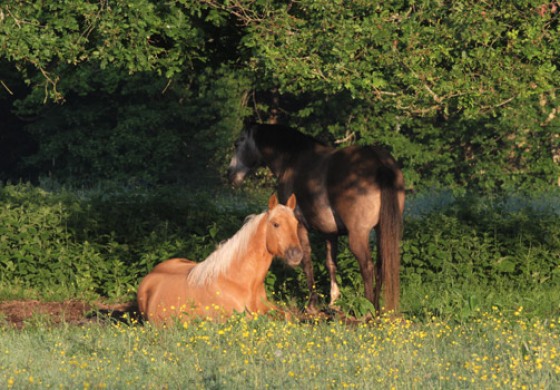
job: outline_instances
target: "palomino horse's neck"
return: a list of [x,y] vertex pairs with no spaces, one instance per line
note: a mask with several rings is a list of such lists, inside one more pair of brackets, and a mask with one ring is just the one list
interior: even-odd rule
[[252,284],[264,283],[265,278],[273,260],[273,255],[268,251],[266,239],[267,217],[265,213],[258,223],[257,230],[253,237],[243,251],[239,251],[236,256],[232,259],[231,264],[227,273],[227,278],[235,282],[240,285],[247,287]]
[[[232,237],[221,245],[205,260],[194,267],[188,276],[189,282],[195,285],[209,285],[221,276],[227,273],[229,277],[235,278],[234,274],[238,274],[243,275],[247,268],[257,266],[255,258],[269,256],[271,261],[265,258],[263,261],[265,267],[269,266],[272,260],[272,256],[266,249],[266,236],[265,232],[266,218],[266,212],[255,216],[251,217],[242,228]],[[247,272],[256,272],[256,270],[251,270]]]

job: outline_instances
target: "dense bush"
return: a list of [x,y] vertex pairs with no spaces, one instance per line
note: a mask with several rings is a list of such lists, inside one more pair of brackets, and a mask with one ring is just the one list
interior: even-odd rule
[[19,156],[21,167],[2,173],[3,166],[0,160],[0,177],[17,178],[25,172],[30,173],[32,178],[48,177],[77,186],[90,186],[101,181],[119,181],[128,185],[218,181],[225,169],[226,151],[233,145],[235,132],[241,125],[240,119],[246,109],[240,104],[246,87],[246,79],[230,72],[225,66],[215,70],[207,69],[186,87],[181,83],[169,83],[165,78],[143,73],[125,77],[126,72],[111,68],[101,70],[98,65],[83,66],[60,85],[69,100],[64,104],[44,104],[40,93],[33,93],[16,102],[14,112],[21,118],[28,118],[18,141],[22,142],[30,136],[37,145],[37,150]]
[[403,264],[411,278],[421,278],[423,282],[434,283],[442,283],[449,279],[455,282],[466,283],[493,284],[505,279],[520,286],[544,283],[548,281],[560,282],[560,227],[557,214],[552,210],[536,210],[528,206],[518,210],[511,211],[506,209],[504,204],[489,204],[471,195],[459,200],[446,210],[429,213],[420,219],[411,219],[407,221],[405,235],[406,239],[403,245]]
[[166,258],[180,256],[202,261],[214,248],[217,243],[235,233],[249,212],[247,206],[237,207],[234,201],[223,200],[223,204],[219,205],[211,201],[206,194],[187,193],[185,189],[169,188],[157,191],[105,188],[81,193],[58,189],[52,193],[29,185],[7,186],[0,189],[0,267],[0,283],[6,292],[17,287],[34,290],[47,294],[87,297],[97,295],[121,299],[134,293],[139,279],[158,263]]
[[2,188],[0,210],[1,228],[0,253],[0,265],[2,269],[0,280],[3,285],[13,285],[36,289],[40,291],[58,290],[62,287],[69,294],[80,293],[84,294],[98,290],[110,266],[111,261],[102,255],[102,243],[78,242],[73,239],[73,234],[68,224],[72,214],[81,212],[81,204],[69,195],[52,195],[40,189],[29,186],[8,186]]
[[[154,190],[107,188],[82,192],[59,190],[51,192],[27,185],[9,186],[0,189],[1,238],[0,243],[0,289],[4,294],[18,287],[46,294],[87,297],[101,296],[116,299],[132,299],[139,279],[161,261],[176,255],[200,261],[213,251],[219,242],[232,236],[241,226],[246,215],[258,212],[264,208],[266,200],[263,194],[234,194],[221,190],[197,193],[178,187]],[[543,199],[528,200],[520,198],[494,199],[466,195],[428,204],[419,197],[408,202],[402,254],[403,311],[416,315],[431,311],[448,314],[461,309],[466,316],[482,306],[513,304],[509,299],[501,299],[508,293],[518,306],[522,294],[532,291],[542,294],[560,290],[560,221],[557,203],[546,205]],[[338,281],[343,294],[339,303],[342,309],[358,314],[366,313],[372,306],[363,297],[363,285],[356,261],[343,238],[340,244]],[[303,307],[307,294],[304,274],[300,269],[292,270],[277,261],[266,279],[267,288],[276,294],[275,299],[289,301]],[[324,261],[323,241],[313,233],[315,268],[318,288],[328,303],[329,283]],[[560,312],[560,307],[553,296],[544,310]],[[548,199],[557,199],[557,195],[549,195]]]

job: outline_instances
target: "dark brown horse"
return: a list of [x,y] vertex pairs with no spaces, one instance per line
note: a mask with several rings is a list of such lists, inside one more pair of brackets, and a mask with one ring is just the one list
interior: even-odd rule
[[[358,260],[365,287],[365,295],[374,305],[378,313],[380,309],[380,295],[384,284],[384,311],[398,311],[400,294],[400,255],[399,250],[402,231],[402,216],[405,198],[404,181],[402,173],[393,157],[384,149],[374,146],[352,146],[339,149],[327,146],[311,137],[285,126],[258,124],[245,130],[235,144],[236,150],[228,170],[230,181],[238,185],[252,169],[261,166],[269,167],[278,180],[278,194],[281,202],[285,202],[292,193],[296,194],[298,201],[296,215],[300,221],[298,233],[304,251],[303,266],[310,294],[308,310],[315,311],[318,298],[315,287],[308,234],[308,229],[313,228],[326,235],[327,255],[326,264],[331,278],[331,307],[340,295],[336,281],[337,239],[339,235],[348,235],[350,249]],[[370,231],[376,229],[378,256],[376,266],[373,265],[369,241]],[[372,284],[375,275],[375,290]]]

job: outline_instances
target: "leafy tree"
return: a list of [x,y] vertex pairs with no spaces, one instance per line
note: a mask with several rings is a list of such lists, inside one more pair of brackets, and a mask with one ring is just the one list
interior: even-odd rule
[[242,73],[227,67],[227,53],[236,47],[236,35],[227,22],[204,11],[198,3],[189,1],[166,3],[141,0],[88,2],[70,1],[51,3],[14,1],[0,6],[0,46],[5,49],[0,57],[17,67],[26,83],[34,88],[26,97],[18,96],[14,106],[18,116],[31,122],[25,127],[39,145],[39,152],[24,160],[41,175],[52,175],[59,180],[91,183],[101,179],[114,178],[128,182],[158,182],[197,177],[206,169],[224,161],[218,157],[232,141],[232,129],[240,127],[246,86]]
[[190,20],[190,16],[202,10],[196,2],[182,1],[161,3],[145,0],[119,1],[108,0],[92,1],[67,0],[56,2],[37,1],[9,1],[0,7],[0,45],[3,49],[2,57],[17,64],[27,76],[27,81],[31,83],[34,74],[29,68],[39,72],[43,77],[44,87],[55,101],[62,98],[57,86],[65,70],[87,62],[98,62],[102,70],[110,64],[126,70],[130,73],[152,71],[158,74],[164,74],[169,78],[185,69],[193,66],[194,62],[204,60],[204,33]]
[[338,139],[360,138],[362,142],[380,141],[392,146],[408,168],[407,176],[414,184],[430,178],[440,182],[493,187],[518,182],[517,177],[532,184],[538,181],[551,184],[558,177],[559,131],[557,91],[560,85],[558,61],[560,51],[559,26],[560,4],[539,2],[396,1],[373,3],[369,1],[302,1],[288,3],[265,1],[208,2],[213,6],[234,14],[247,26],[243,44],[252,50],[252,69],[282,92],[320,102],[305,105],[299,114],[314,122],[327,122],[325,127]]
[[[341,144],[380,142],[391,146],[395,155],[403,161],[409,186],[456,185],[491,189],[555,185],[560,175],[559,64],[560,3],[547,0],[474,2],[470,0],[446,1],[386,1],[304,0],[287,2],[274,0],[215,0],[160,2],[149,0],[83,2],[75,0],[47,3],[38,1],[24,2],[12,0],[0,6],[0,58],[18,67],[24,79],[41,94],[57,102],[67,98],[63,80],[67,79],[71,90],[80,95],[80,77],[95,69],[121,86],[133,79],[153,80],[156,89],[169,84],[185,111],[230,128],[224,133],[222,147],[246,114],[246,110],[219,110],[206,106],[206,113],[189,99],[202,92],[207,98],[227,94],[221,102],[232,108],[247,100],[259,119],[266,119],[271,112],[307,132]],[[204,124],[188,137],[209,147],[217,137]],[[178,126],[182,119],[168,124],[168,111],[155,104],[153,114],[163,113],[165,128]],[[232,123],[216,118],[227,111]],[[182,95],[191,85],[196,92]],[[140,140],[148,135],[142,131],[137,134]],[[156,93],[148,93],[149,101],[156,98]]]

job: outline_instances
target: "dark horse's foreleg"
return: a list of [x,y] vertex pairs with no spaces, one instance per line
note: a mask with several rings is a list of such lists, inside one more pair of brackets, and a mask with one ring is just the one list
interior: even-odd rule
[[337,260],[338,248],[338,236],[329,236],[326,240],[326,266],[329,272],[331,284],[330,289],[330,302],[329,306],[333,307],[336,301],[340,296],[340,291],[338,286],[336,282]]
[[318,295],[316,289],[314,278],[313,267],[311,256],[311,248],[309,240],[308,232],[307,228],[300,223],[298,227],[298,234],[303,252],[303,256],[302,263],[303,270],[306,276],[308,289],[309,293],[309,300],[306,309],[306,311],[310,313],[314,313],[318,311]]

